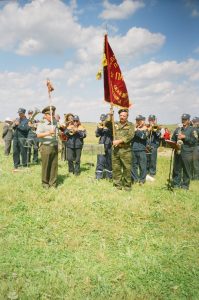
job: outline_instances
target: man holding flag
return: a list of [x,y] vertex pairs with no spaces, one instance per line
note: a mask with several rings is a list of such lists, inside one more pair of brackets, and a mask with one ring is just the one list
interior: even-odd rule
[[[131,165],[132,161],[131,152],[131,148],[130,144],[134,134],[134,127],[132,123],[128,122],[128,110],[130,106],[128,94],[126,86],[119,66],[115,56],[109,44],[107,35],[106,33],[104,40],[104,50],[102,63],[103,67],[104,87],[104,100],[110,103],[111,107],[111,111],[113,111],[113,106],[117,106],[120,107],[119,112],[119,122],[115,123],[113,113],[112,114],[113,140],[112,160],[113,176],[113,182],[115,187],[121,190],[123,186],[125,190],[131,190]],[[97,74],[97,79],[101,79],[101,69]]]
[[112,165],[113,169],[113,183],[116,188],[120,189],[124,188],[127,192],[131,190],[131,170],[132,160],[131,141],[134,135],[134,127],[132,123],[128,121],[128,109],[121,109],[118,111],[120,120],[118,123],[115,123],[115,138],[113,141]]

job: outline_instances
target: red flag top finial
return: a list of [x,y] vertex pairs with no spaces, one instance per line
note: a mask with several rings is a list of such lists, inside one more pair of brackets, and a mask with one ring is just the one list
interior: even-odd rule
[[47,84],[48,92],[49,94],[54,90],[54,86],[53,88],[52,84],[49,79],[47,79]]

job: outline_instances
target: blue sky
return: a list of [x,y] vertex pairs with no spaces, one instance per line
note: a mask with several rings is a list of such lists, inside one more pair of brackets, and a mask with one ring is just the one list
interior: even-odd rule
[[146,115],[155,114],[160,123],[178,123],[182,113],[190,113],[193,117],[199,114],[199,37],[198,33],[199,23],[199,0],[123,0],[112,1],[77,0],[65,1],[58,0],[10,1],[2,0],[0,4],[0,99],[1,103],[0,120],[4,120],[8,116],[13,118],[17,116],[17,109],[22,106],[28,109],[36,107],[41,109],[48,104],[47,89],[45,83],[47,76],[51,79],[55,88],[52,96],[53,104],[57,107],[57,111],[62,117],[64,113],[72,112],[79,115],[82,121],[92,121],[97,122],[99,115],[109,110],[109,105],[103,101],[103,81],[96,81],[95,76],[100,66],[103,44],[103,36],[107,27],[108,31],[109,41],[122,70],[133,107],[130,111],[130,120],[134,121],[136,114]]

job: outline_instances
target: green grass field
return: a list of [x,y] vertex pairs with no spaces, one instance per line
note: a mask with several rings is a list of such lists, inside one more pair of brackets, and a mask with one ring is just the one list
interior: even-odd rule
[[[69,176],[66,162],[59,160],[59,183],[58,188],[47,191],[41,188],[41,165],[36,165],[17,173],[12,172],[13,166],[12,157],[6,158],[3,154],[3,143],[0,147],[0,289],[0,299],[46,299],[88,299],[199,299],[199,182],[191,182],[190,191],[178,190],[172,192],[168,191],[165,186],[169,171],[170,150],[165,151],[160,149],[158,160],[158,172],[155,183],[148,182],[143,186],[133,186],[132,192],[118,191],[113,187],[111,182],[105,180],[99,181],[94,180],[95,167],[91,164],[96,162],[96,157],[84,152],[82,156],[82,174],[78,177]],[[86,124],[88,132],[87,143],[97,143],[94,134],[95,124]]]

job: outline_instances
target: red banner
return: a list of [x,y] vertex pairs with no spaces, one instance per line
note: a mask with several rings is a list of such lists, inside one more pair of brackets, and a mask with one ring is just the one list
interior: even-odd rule
[[106,36],[105,34],[104,49],[103,65],[104,85],[104,95],[105,101],[109,102],[113,105],[115,105],[124,108],[128,108],[131,106],[129,102],[128,92],[122,75],[121,71],[114,54],[108,42],[107,34]]

